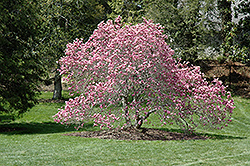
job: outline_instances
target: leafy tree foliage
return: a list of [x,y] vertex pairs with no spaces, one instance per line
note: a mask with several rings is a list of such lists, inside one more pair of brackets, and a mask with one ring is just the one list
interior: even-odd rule
[[236,46],[236,52],[234,53],[233,60],[237,61],[241,61],[245,63],[249,62],[250,60],[250,14],[250,2],[247,0],[243,0],[245,1],[241,1],[241,2],[236,9],[236,17],[240,17],[241,16],[240,20],[236,26],[237,29],[235,30],[236,36],[236,42],[234,43]]
[[216,79],[210,84],[204,80],[200,71],[199,67],[189,66],[175,60],[172,56],[174,52],[165,41],[166,37],[163,33],[164,28],[160,25],[146,20],[142,23],[134,25],[125,25],[121,24],[121,19],[119,16],[114,23],[109,19],[106,23],[101,22],[98,26],[87,42],[78,39],[67,45],[66,56],[60,59],[61,73],[67,76],[65,80],[69,82],[71,86],[71,94],[79,94],[79,96],[66,102],[66,106],[60,109],[58,113],[54,116],[56,122],[64,124],[75,124],[80,127],[88,120],[93,120],[95,124],[104,127],[113,128],[115,123],[119,124],[121,128],[128,127],[140,128],[142,125],[152,113],[158,114],[160,119],[164,124],[169,123],[176,123],[182,127],[185,131],[194,131],[198,126],[216,128],[220,129],[226,126],[231,121],[230,117],[234,108],[234,104],[229,92],[227,92],[221,82]]
[[[248,17],[249,11],[249,2],[247,1],[241,1],[237,3],[235,1],[225,0],[219,0],[218,2],[219,16],[221,24],[221,29],[220,38],[222,39],[221,48],[222,53],[225,59],[232,61],[239,61],[245,63],[249,61],[249,15]],[[242,16],[241,17],[238,22],[233,22],[232,6],[233,4],[236,6],[234,11],[237,19],[238,15]]]
[[232,4],[231,0],[218,0],[218,5],[219,13],[221,21],[221,29],[222,45],[221,45],[223,56],[224,54],[224,58],[228,59],[231,54],[232,56],[232,50],[231,48],[233,44],[233,37],[231,31],[232,33],[232,28],[233,24],[232,19],[232,9],[231,11]]
[[207,47],[208,43],[208,38],[211,37],[211,33],[209,31],[211,28],[211,22],[207,18],[211,10],[215,10],[213,6],[209,0],[205,1],[197,0],[190,1],[186,0],[155,0],[147,5],[148,17],[153,19],[154,21],[159,22],[165,26],[165,30],[169,37],[169,41],[174,49],[177,55],[183,59],[183,60],[187,60],[193,62],[198,58],[198,54],[203,51]]
[[40,57],[36,54],[35,49],[36,37],[38,33],[37,28],[39,25],[39,20],[37,16],[36,3],[25,0],[20,0],[14,1],[10,0],[0,1],[0,18],[1,22],[0,31],[0,67],[0,113],[4,112],[8,114],[15,115],[19,115],[23,113],[33,106],[36,102],[36,94],[38,94],[38,89],[37,85],[40,80],[40,76],[42,76],[44,72],[42,65],[40,63]]
[[[235,61],[243,61],[247,58],[248,46],[244,44],[248,39],[247,35],[248,23],[247,24],[248,17],[243,17],[237,26],[232,20],[232,12],[233,14],[232,6],[234,2],[230,0],[157,0],[149,2],[146,8],[147,17],[163,24],[166,28],[166,33],[168,33],[169,39],[177,55],[181,57],[185,60],[194,61],[199,55],[203,56],[205,54],[204,50],[211,50],[214,55],[223,54],[224,59],[229,59]],[[247,1],[242,1],[235,13],[238,15],[242,14],[246,15],[250,12],[248,10],[249,2]]]
[[112,13],[108,15],[108,18],[112,18],[113,19],[117,18],[117,16],[122,16],[122,21],[129,23],[137,23],[141,21],[142,20],[142,16],[144,16],[145,12],[145,4],[144,0],[111,0],[109,3],[111,10],[112,8]]
[[[76,38],[82,38],[86,41],[100,21],[105,19],[109,9],[105,0],[95,1],[97,0],[47,0],[45,1],[40,1],[40,16],[43,21],[41,28],[41,42],[39,46],[39,51],[44,57],[44,61],[47,67],[52,69],[52,71],[57,71],[57,68],[56,61],[58,61],[60,57],[64,55],[64,51],[67,44],[72,41]],[[55,75],[54,82],[55,88],[53,98],[61,98],[61,89],[62,91],[61,82],[61,78],[58,72],[56,72]]]

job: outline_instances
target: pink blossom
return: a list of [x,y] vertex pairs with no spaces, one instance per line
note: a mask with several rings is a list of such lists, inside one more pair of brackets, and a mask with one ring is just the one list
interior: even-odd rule
[[[58,63],[61,64],[60,73],[65,76],[64,80],[68,82],[72,95],[79,94],[78,97],[65,102],[65,107],[60,109],[58,113],[54,116],[56,122],[64,124],[74,124],[80,127],[87,121],[93,120],[95,126],[111,128],[122,123],[122,128],[129,126],[141,127],[151,113],[158,115],[163,124],[167,123],[172,124],[175,122],[187,131],[193,131],[198,127],[208,126],[221,129],[227,126],[234,108],[234,103],[230,93],[226,91],[226,87],[216,78],[211,84],[204,79],[199,67],[195,66],[191,66],[186,63],[181,63],[172,57],[174,52],[165,41],[167,37],[163,33],[161,24],[155,24],[150,20],[145,19],[142,23],[135,25],[124,25],[120,22],[121,18],[119,16],[114,22],[110,20],[100,23],[87,42],[77,39],[73,43],[69,43],[65,52],[65,56],[60,59]],[[192,118],[197,116],[202,118]]]

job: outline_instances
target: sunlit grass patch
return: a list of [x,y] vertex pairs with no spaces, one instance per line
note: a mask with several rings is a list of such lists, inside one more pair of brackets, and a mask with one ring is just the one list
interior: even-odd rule
[[[70,165],[154,165],[231,165],[250,165],[250,105],[250,100],[234,96],[236,108],[234,111],[232,123],[224,129],[211,131],[198,130],[197,133],[208,135],[213,139],[203,140],[175,141],[134,141],[106,140],[94,138],[86,138],[70,136],[64,136],[63,134],[71,132],[77,132],[72,125],[68,127],[55,123],[52,117],[64,103],[41,103],[24,114],[22,118],[18,119],[13,122],[5,124],[0,124],[0,128],[7,127],[17,128],[18,127],[23,130],[0,133],[0,165],[6,166],[7,165]],[[158,129],[176,132],[181,132],[178,126],[172,125],[161,126],[161,123],[153,125],[147,123],[142,127],[160,128]],[[84,125],[83,131],[88,131],[99,130],[99,128],[94,128],[92,123]]]

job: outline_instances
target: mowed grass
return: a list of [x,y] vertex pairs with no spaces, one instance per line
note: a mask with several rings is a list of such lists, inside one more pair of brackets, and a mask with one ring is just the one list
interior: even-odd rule
[[[19,165],[68,165],[130,165],[209,165],[214,166],[227,165],[240,165],[238,166],[250,165],[250,100],[234,97],[236,108],[233,115],[233,121],[228,127],[223,130],[217,131],[197,131],[214,137],[213,139],[205,140],[175,141],[130,141],[106,140],[91,138],[85,138],[69,136],[64,136],[63,133],[76,132],[73,127],[65,127],[54,122],[52,117],[63,104],[53,103],[41,103],[30,110],[29,112],[25,113],[23,117],[8,124],[0,124],[0,127],[18,127],[23,130],[10,132],[0,133],[0,165],[6,166]],[[93,128],[92,124],[88,124],[81,130],[98,130],[98,128]],[[176,131],[179,129],[174,126],[165,126],[161,129]],[[45,98],[49,98],[53,94],[45,93],[40,97]]]

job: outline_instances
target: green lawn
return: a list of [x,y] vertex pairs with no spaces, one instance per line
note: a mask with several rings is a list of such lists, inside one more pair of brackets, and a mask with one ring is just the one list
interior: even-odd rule
[[[129,141],[109,140],[64,136],[61,134],[75,131],[73,127],[64,128],[64,126],[54,123],[52,117],[63,104],[51,103],[41,103],[33,108],[21,118],[9,124],[0,124],[0,127],[16,127],[25,128],[25,130],[19,131],[0,133],[0,165],[6,166],[19,165],[71,165],[162,165],[217,165],[215,166],[224,165],[226,166],[231,165],[250,165],[250,100],[243,99],[239,97],[235,97],[236,108],[233,117],[233,121],[228,127],[223,130],[217,131],[202,131],[206,134],[213,135],[214,139],[207,140],[177,141]],[[97,130],[90,123],[82,130]],[[42,94],[42,98],[50,97],[50,93]],[[177,129],[173,126],[166,126],[167,129]]]

